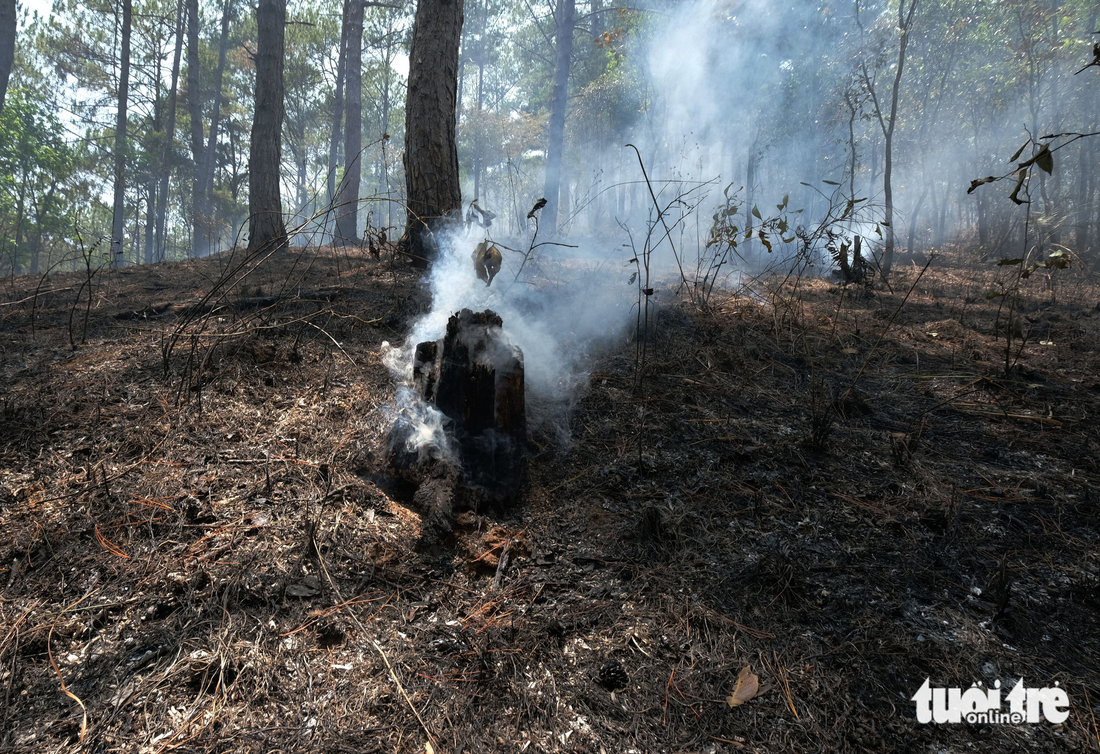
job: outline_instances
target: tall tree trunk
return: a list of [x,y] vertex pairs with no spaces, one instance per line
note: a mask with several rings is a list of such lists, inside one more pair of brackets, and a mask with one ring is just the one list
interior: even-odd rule
[[911,214],[908,238],[907,252],[911,257],[915,251],[915,241],[919,215],[928,194],[928,185],[927,182]]
[[[1051,76],[1050,89],[1051,89],[1049,110],[1053,121],[1050,128],[1041,133],[1058,133],[1062,131],[1061,89],[1059,85],[1059,71],[1055,70]],[[1055,208],[1062,199],[1061,192],[1063,170],[1053,171],[1050,177],[1051,181],[1050,198],[1047,197],[1045,176],[1041,170],[1040,175],[1043,181],[1044,212],[1051,216],[1055,215]],[[1061,4],[1060,0],[1054,0],[1051,5],[1050,19],[1051,23],[1051,39],[1057,41],[1060,37],[1058,20],[1060,16],[1059,11]],[[1061,222],[1054,222],[1049,232],[1049,242],[1056,245],[1061,242]]]
[[0,110],[2,110],[11,73],[14,63],[14,58],[17,28],[16,0],[0,0]]
[[904,0],[899,3],[898,12],[899,46],[897,62],[891,96],[890,112],[884,124],[880,121],[884,135],[884,171],[883,175],[884,197],[884,249],[881,267],[883,278],[889,278],[895,254],[894,210],[892,177],[893,165],[893,139],[897,122],[897,115],[901,81],[903,75],[909,36],[918,0],[911,0],[907,14]]
[[288,241],[282,213],[280,186],[281,134],[284,113],[284,61],[286,0],[259,0],[256,12],[258,37],[256,58],[255,110],[251,134],[249,164],[249,253],[286,250]]
[[123,256],[124,208],[125,183],[124,178],[126,143],[127,111],[130,59],[130,47],[132,4],[131,0],[122,0],[122,19],[120,65],[114,151],[114,184],[112,242],[111,246],[112,258],[112,266],[125,266],[125,260]]
[[1097,228],[1092,227],[1090,215],[1096,182],[1096,176],[1095,165],[1097,157],[1096,139],[1090,139],[1088,144],[1081,147],[1080,172],[1080,186],[1078,200],[1077,223],[1077,246],[1082,252],[1091,256],[1099,234]]
[[[303,217],[308,217],[312,214],[309,210],[309,199],[307,187],[308,176],[307,173],[307,158],[306,151],[303,147],[300,154],[295,156],[295,160],[297,171],[297,206]],[[304,132],[304,125],[301,130]]]
[[171,77],[170,101],[167,117],[167,130],[161,157],[161,172],[157,197],[156,224],[156,251],[157,261],[163,261],[166,256],[166,241],[165,236],[167,209],[167,200],[169,176],[172,166],[172,157],[175,138],[177,98],[177,93],[183,42],[183,23],[184,1],[179,0],[177,9],[176,36]]
[[[383,147],[379,153],[377,190],[380,195],[389,196],[388,169],[385,145],[388,141],[392,78],[392,36],[388,36],[383,61],[383,80],[381,104],[381,126],[383,142]],[[392,214],[393,202],[386,201],[387,218],[386,226],[392,225]]]
[[337,198],[336,225],[334,243],[341,245],[358,243],[357,225],[358,205],[362,168],[362,43],[364,19],[364,4],[362,0],[351,0],[346,39],[346,84],[344,154],[345,167]]
[[[1079,185],[1077,201],[1076,244],[1079,250],[1093,259],[1094,248],[1100,235],[1100,225],[1092,226],[1091,210],[1093,193],[1097,182],[1096,169],[1097,148],[1096,138],[1088,139],[1089,143],[1080,145],[1079,176]],[[1094,6],[1088,21],[1087,28],[1093,30],[1097,29],[1098,12]],[[1093,112],[1095,112],[1095,100],[1093,100]],[[1095,119],[1091,121],[1095,126]]]
[[742,252],[747,258],[753,252],[753,238],[748,236],[748,227],[752,227],[752,216],[751,211],[754,205],[756,178],[757,139],[753,138],[750,142],[749,152],[746,162],[746,237],[742,246]]
[[404,159],[407,190],[407,220],[404,247],[418,266],[425,267],[436,252],[429,230],[433,222],[461,209],[461,198],[455,128],[459,47],[463,17],[463,0],[418,0],[411,45],[406,110],[406,135]]
[[219,45],[219,57],[214,82],[214,101],[207,145],[204,156],[201,184],[202,194],[202,204],[205,214],[204,221],[203,256],[214,252],[214,219],[212,215],[213,203],[213,184],[217,141],[223,97],[222,85],[227,53],[229,26],[233,10],[233,0],[225,0],[221,25]]
[[558,0],[555,16],[556,22],[555,46],[556,50],[554,76],[548,128],[549,134],[544,189],[547,204],[542,212],[541,221],[544,227],[552,231],[557,229],[564,142],[564,133],[568,100],[568,85],[571,61],[575,20],[575,0]]
[[[26,198],[27,182],[25,174],[24,179],[18,191],[16,199],[15,242],[13,270],[19,270],[19,261],[24,250],[23,246],[24,232],[24,223],[26,207]],[[37,270],[36,268],[31,274],[35,274]],[[28,260],[29,265],[32,260]]]
[[483,49],[477,62],[478,70],[476,119],[474,125],[475,152],[474,157],[474,201],[480,201],[480,186],[482,167],[482,135],[483,123],[482,119],[483,99],[483,83],[485,62]]
[[156,222],[155,203],[157,184],[156,180],[154,176],[150,176],[147,184],[146,195],[146,220],[144,230],[144,264],[151,264],[154,260],[154,230]]
[[187,0],[187,35],[188,93],[191,134],[191,149],[193,162],[192,181],[192,252],[189,256],[202,255],[201,245],[204,237],[205,212],[203,184],[204,146],[202,105],[203,101],[200,84],[199,31],[198,0]]
[[142,251],[141,246],[140,223],[141,213],[141,200],[140,195],[136,195],[133,209],[134,213],[133,218],[133,229],[131,235],[131,239],[132,257],[135,264],[140,264],[141,254]]
[[[351,0],[344,0],[341,27],[341,38],[337,64],[335,93],[332,125],[329,144],[329,167],[327,177],[327,202],[330,219],[336,205],[336,174],[339,163],[339,147],[341,143],[342,131],[341,126],[344,113],[344,87],[346,71],[347,39]],[[326,220],[326,230],[329,225]]]

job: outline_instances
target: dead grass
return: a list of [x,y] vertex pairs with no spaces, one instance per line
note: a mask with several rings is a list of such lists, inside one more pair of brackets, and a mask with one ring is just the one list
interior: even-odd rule
[[[398,340],[423,301],[411,273],[354,253],[324,250],[280,257],[236,273],[229,257],[96,275],[86,333],[78,275],[36,280],[8,281],[0,322],[0,751],[426,751],[743,751],[1080,751],[1098,748],[1100,569],[1096,548],[1100,402],[1098,286],[1080,271],[1029,281],[1022,301],[1024,346],[1007,376],[995,302],[985,301],[996,271],[952,251],[914,284],[916,268],[898,270],[893,291],[847,292],[818,280],[760,285],[703,313],[666,303],[636,392],[632,345],[602,356],[572,423],[572,447],[537,444],[526,502],[507,515],[463,514],[450,541],[421,537],[419,516],[380,477],[390,379],[378,358],[382,340]],[[936,687],[1023,678],[1032,686],[1062,684],[1073,708],[1064,725],[920,726],[910,699],[927,676]],[[724,701],[745,664],[761,678],[757,697],[733,710]]]

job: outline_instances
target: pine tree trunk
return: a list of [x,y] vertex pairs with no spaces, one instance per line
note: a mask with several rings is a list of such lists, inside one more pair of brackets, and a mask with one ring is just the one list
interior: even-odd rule
[[364,3],[360,0],[351,0],[346,39],[346,88],[344,152],[345,158],[345,169],[337,197],[335,243],[341,245],[358,243],[357,215],[362,168],[362,43],[364,19]]
[[[1097,181],[1096,171],[1097,147],[1095,138],[1090,138],[1087,144],[1080,145],[1079,176],[1080,183],[1077,200],[1076,245],[1081,253],[1095,259],[1094,253],[1100,233],[1100,225],[1093,226],[1091,216],[1092,199]],[[1091,14],[1086,28],[1096,30],[1098,13],[1094,8]]]
[[132,4],[131,0],[122,0],[122,19],[120,65],[114,151],[114,182],[112,244],[112,266],[125,267],[123,252],[125,178],[124,174],[126,146],[127,108],[130,60],[130,47]]
[[16,0],[0,0],[0,110],[2,110],[11,73],[14,63],[14,58],[17,28]]
[[188,71],[187,80],[191,133],[191,148],[193,164],[192,177],[192,248],[189,256],[202,255],[201,244],[204,237],[205,214],[203,185],[204,143],[202,106],[203,102],[200,86],[199,32],[198,0],[187,0],[187,57]]
[[165,234],[166,226],[168,185],[175,139],[177,92],[183,42],[183,19],[184,5],[183,0],[179,0],[177,9],[176,38],[171,76],[171,87],[166,136],[161,157],[162,170],[157,194],[156,227],[156,253],[157,261],[163,261],[166,256],[166,241]]
[[463,19],[463,0],[418,0],[411,46],[406,111],[406,132],[404,162],[406,177],[408,212],[404,245],[416,264],[423,268],[436,253],[429,230],[440,219],[462,209],[455,128],[459,44]]
[[474,202],[480,201],[480,187],[482,167],[481,141],[482,127],[483,89],[484,69],[485,65],[483,57],[478,62],[478,85],[476,115],[476,122],[474,128],[475,153],[474,158]]
[[223,12],[219,44],[219,57],[214,82],[214,101],[207,145],[204,156],[201,184],[203,209],[205,213],[204,221],[203,256],[214,252],[214,219],[212,215],[213,181],[215,168],[216,146],[218,136],[223,96],[222,86],[227,54],[229,24],[231,19],[233,0],[226,0]]
[[147,184],[146,207],[146,221],[144,229],[144,264],[151,264],[154,260],[154,230],[156,222],[156,212],[155,208],[157,183],[154,177],[150,176]]
[[[389,132],[389,125],[392,79],[392,67],[391,42],[387,42],[386,52],[383,58],[383,80],[381,104],[381,137],[385,140]],[[378,179],[377,188],[379,195],[389,196],[388,167],[386,160],[385,142],[380,152],[377,175]],[[392,211],[393,203],[386,201],[387,218],[386,225],[390,226],[392,222]]]
[[911,257],[915,252],[915,241],[919,214],[922,208],[928,193],[927,183],[910,215],[910,221],[907,250],[907,252]]
[[558,223],[564,142],[564,133],[568,100],[568,84],[572,54],[573,36],[575,21],[575,0],[558,0],[556,14],[556,29],[555,42],[556,50],[553,86],[548,129],[549,135],[544,190],[547,206],[543,209],[540,221],[543,227],[551,231],[556,230]]
[[891,108],[884,129],[884,172],[883,176],[884,194],[884,218],[883,222],[884,250],[881,265],[881,273],[884,279],[888,279],[891,272],[895,254],[895,237],[893,216],[894,212],[892,175],[893,169],[893,138],[897,122],[899,95],[905,64],[907,47],[918,0],[910,0],[908,14],[905,13],[905,4],[903,0],[898,8],[899,45],[897,62],[891,95]]
[[281,132],[284,115],[284,60],[286,0],[259,0],[256,11],[257,31],[255,110],[251,134],[249,164],[249,253],[262,253],[286,250],[287,236],[282,213],[280,183],[281,147]]
[[336,74],[336,86],[333,111],[333,117],[329,145],[329,156],[327,180],[327,200],[329,217],[326,221],[326,229],[336,206],[336,174],[339,163],[339,148],[341,141],[342,131],[341,126],[344,113],[344,84],[346,73],[347,40],[351,0],[344,0],[341,27],[341,37]]

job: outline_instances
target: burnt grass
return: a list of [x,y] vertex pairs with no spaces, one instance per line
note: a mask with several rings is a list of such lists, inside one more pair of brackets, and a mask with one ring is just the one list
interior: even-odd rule
[[[229,255],[145,268],[5,280],[0,315],[0,752],[579,752],[1080,751],[1100,748],[1100,571],[1097,500],[1100,471],[1100,288],[1080,266],[1024,281],[1015,324],[987,294],[1007,272],[961,248],[944,253],[924,272],[910,263],[871,293],[810,278],[765,278],[694,307],[667,284],[655,293],[647,337],[624,337],[595,360],[564,447],[534,428],[529,485],[514,509],[463,512],[449,535],[428,532],[407,494],[386,482],[386,413],[395,388],[380,358],[383,341],[399,342],[426,300],[414,271],[394,260],[322,248],[258,262]],[[1031,687],[1061,685],[1072,705],[1065,723],[921,725],[911,698],[927,677],[935,688],[1022,679]],[[725,702],[744,666],[759,677],[759,693],[738,707]],[[1005,371],[1005,327],[1017,336]]]

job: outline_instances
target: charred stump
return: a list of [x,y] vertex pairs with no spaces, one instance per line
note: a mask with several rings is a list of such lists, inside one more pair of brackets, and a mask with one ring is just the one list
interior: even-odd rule
[[414,388],[424,403],[435,407],[442,416],[442,429],[446,436],[447,452],[435,454],[429,463],[409,449],[408,437],[391,438],[391,466],[400,476],[418,485],[414,500],[437,525],[450,518],[455,504],[477,508],[484,504],[507,506],[517,499],[525,479],[527,442],[523,356],[518,348],[504,340],[501,317],[489,310],[477,313],[465,309],[449,318],[444,340],[417,344],[413,365]]

